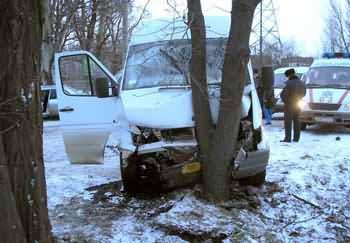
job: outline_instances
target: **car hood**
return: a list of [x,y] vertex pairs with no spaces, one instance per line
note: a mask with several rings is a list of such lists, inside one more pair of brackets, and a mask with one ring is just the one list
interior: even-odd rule
[[[192,92],[190,88],[183,87],[175,88],[164,88],[154,87],[156,88],[151,88],[121,91],[122,100],[127,118],[130,123],[137,126],[162,129],[169,129],[185,127],[194,127],[194,119],[192,103]],[[219,88],[209,89],[209,100],[213,121],[217,121],[219,110],[219,100],[220,92]],[[251,99],[245,94],[242,99],[242,108],[241,117],[247,116],[251,105]],[[249,93],[248,89],[245,93]]]
[[127,118],[131,124],[146,127],[164,129],[187,127],[194,127],[191,90],[182,88],[180,89],[162,89],[158,88],[136,89],[138,90],[122,91],[121,95]]

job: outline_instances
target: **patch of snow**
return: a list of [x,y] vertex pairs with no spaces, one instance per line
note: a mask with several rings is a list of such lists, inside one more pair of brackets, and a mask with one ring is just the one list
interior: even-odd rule
[[[267,170],[267,183],[261,188],[240,187],[236,198],[226,206],[217,206],[198,199],[191,192],[186,192],[184,197],[151,199],[145,200],[134,197],[129,198],[122,194],[104,192],[105,201],[94,202],[97,191],[85,191],[89,187],[120,180],[118,155],[110,149],[106,150],[106,162],[100,165],[71,165],[66,156],[60,130],[57,122],[44,122],[44,154],[49,208],[54,234],[59,237],[75,235],[77,243],[84,241],[91,242],[186,242],[183,233],[193,236],[210,235],[222,239],[225,243],[234,242],[350,242],[350,204],[349,200],[350,190],[350,158],[349,129],[312,126],[302,133],[301,142],[288,144],[278,142],[284,137],[283,122],[274,120],[272,125],[265,128],[269,138],[271,151],[269,164]],[[177,234],[173,236],[170,229],[177,229]],[[163,200],[168,200],[158,204],[151,204]],[[109,143],[113,145],[113,137]]]
[[[79,194],[84,193],[83,197],[87,200],[92,198],[83,190],[91,186],[115,181],[120,179],[119,162],[119,156],[113,151],[106,148],[105,161],[103,165],[83,165],[71,164],[68,159],[65,150],[61,130],[60,130],[58,121],[49,121],[44,123],[44,155],[46,178],[48,193],[48,207],[53,208],[57,205],[62,204],[69,199]],[[108,143],[113,143],[113,139],[112,137]]]
[[158,216],[156,220],[157,224],[161,225],[167,228],[171,228],[176,230],[179,232],[188,232],[194,235],[205,235],[220,236],[220,234],[230,235],[236,230],[237,226],[233,219],[226,210],[207,203],[199,200],[192,195],[187,195],[179,202],[169,211]]

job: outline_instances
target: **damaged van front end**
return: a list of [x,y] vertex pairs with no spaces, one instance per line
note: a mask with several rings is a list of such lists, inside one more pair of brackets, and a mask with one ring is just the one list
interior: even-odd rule
[[[170,42],[158,42],[132,46],[131,45],[123,79],[121,96],[125,109],[127,119],[131,125],[132,141],[135,146],[135,151],[121,150],[121,168],[124,185],[127,190],[136,190],[141,187],[158,188],[165,190],[199,181],[201,173],[201,160],[196,139],[192,103],[192,92],[188,77],[188,69],[190,46],[190,41],[179,40]],[[259,180],[253,180],[253,184],[261,184],[265,178],[265,172],[269,156],[269,148],[263,133],[261,125],[261,112],[252,77],[251,66],[250,62],[246,69],[244,93],[242,99],[242,106],[240,128],[235,156],[232,160],[232,175],[234,179],[250,178]],[[225,39],[212,39],[207,41],[208,58],[207,58],[209,103],[213,122],[217,121],[219,110],[221,69],[217,66],[223,63]],[[150,55],[153,59],[147,59]]]

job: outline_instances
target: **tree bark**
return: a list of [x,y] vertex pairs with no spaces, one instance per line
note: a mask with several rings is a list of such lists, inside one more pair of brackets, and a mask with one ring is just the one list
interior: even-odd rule
[[0,52],[2,56],[0,60],[0,183],[0,241],[5,243],[28,242],[52,242],[51,231],[48,215],[46,189],[42,149],[42,129],[41,106],[39,94],[41,45],[42,40],[43,2],[39,0],[32,1],[10,0],[2,0],[0,4]]
[[[203,65],[206,51],[203,42],[205,39],[204,21],[199,0],[188,0],[189,20],[191,30],[193,50],[191,64],[191,77],[196,77],[199,81],[202,87],[205,92],[198,92],[196,82],[192,82],[192,90],[197,136],[199,140],[199,145],[201,150],[204,154],[203,169],[203,177],[204,187],[209,197],[219,200],[225,200],[229,197],[230,174],[230,164],[234,156],[235,148],[237,139],[240,119],[242,97],[244,85],[245,70],[249,57],[249,40],[254,13],[256,7],[261,0],[232,0],[231,25],[227,43],[222,76],[220,104],[219,116],[215,130],[211,137],[210,126],[208,126],[208,115],[210,118],[210,111],[209,107],[206,81],[200,81],[206,78],[205,61]],[[205,132],[210,134],[206,137]]]
[[200,0],[188,0],[188,23],[190,27],[192,43],[192,53],[190,65],[190,76],[192,91],[192,101],[196,126],[196,136],[199,143],[201,159],[203,162],[203,176],[205,182],[210,176],[210,169],[211,165],[209,164],[210,144],[210,135],[213,129],[209,103],[208,90],[206,71],[206,36],[204,16],[202,12]]

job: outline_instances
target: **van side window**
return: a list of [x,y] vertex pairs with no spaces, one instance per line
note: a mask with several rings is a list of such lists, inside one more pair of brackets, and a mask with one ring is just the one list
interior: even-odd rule
[[[115,88],[115,84],[101,68],[98,64],[87,55],[74,55],[72,56],[67,56],[60,58],[59,62],[61,75],[61,81],[63,86],[63,90],[66,95],[81,96],[96,96],[96,79],[102,78],[107,79],[110,89]],[[114,94],[110,90],[109,95],[111,96]]]

